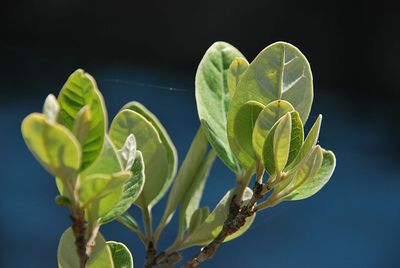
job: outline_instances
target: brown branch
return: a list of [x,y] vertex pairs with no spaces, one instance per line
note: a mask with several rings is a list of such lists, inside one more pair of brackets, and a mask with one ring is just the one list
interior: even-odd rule
[[256,212],[255,205],[257,201],[263,197],[263,184],[256,182],[253,188],[253,193],[252,197],[248,203],[242,207],[236,204],[235,200],[235,196],[231,199],[229,213],[227,218],[221,231],[215,239],[208,245],[201,249],[201,251],[188,262],[183,266],[186,268],[190,268],[195,267],[201,263],[213,257],[218,249],[226,238],[228,236],[238,231],[246,222],[246,218],[252,216]]
[[150,268],[154,266],[156,266],[162,268],[169,268],[174,266],[174,264],[175,264],[181,260],[181,256],[180,254],[176,252],[168,253],[168,256],[165,252],[161,252],[157,254],[157,251],[152,240],[147,243],[146,260],[144,266],[144,268]]
[[84,214],[84,210],[80,208],[76,208],[78,209],[75,209],[70,217],[72,221],[72,228],[75,238],[75,243],[80,262],[80,268],[85,268],[87,262],[89,258],[86,252],[87,241],[85,235],[86,231]]

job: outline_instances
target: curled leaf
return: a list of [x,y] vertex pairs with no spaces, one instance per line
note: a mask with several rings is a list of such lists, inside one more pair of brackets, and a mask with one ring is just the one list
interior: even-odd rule
[[59,110],[60,109],[57,100],[53,94],[49,94],[46,99],[43,108],[43,113],[51,123],[52,123],[56,122]]

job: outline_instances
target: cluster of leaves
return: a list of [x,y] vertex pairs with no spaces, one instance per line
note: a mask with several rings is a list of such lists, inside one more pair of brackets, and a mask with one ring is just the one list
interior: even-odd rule
[[[106,242],[99,232],[100,226],[116,219],[136,233],[148,249],[150,245],[155,250],[160,236],[165,227],[171,220],[176,210],[180,210],[178,234],[173,244],[148,265],[156,265],[175,253],[191,246],[206,245],[215,239],[221,231],[228,216],[233,197],[239,198],[240,204],[247,204],[253,196],[252,190],[247,187],[254,173],[258,182],[263,184],[264,170],[269,176],[264,192],[273,191],[267,198],[256,206],[258,210],[273,206],[283,201],[304,199],[318,192],[332,175],[335,165],[334,154],[321,148],[317,143],[321,120],[320,115],[304,140],[303,126],[309,115],[313,98],[312,77],[308,62],[298,49],[287,43],[279,42],[268,46],[250,64],[236,48],[224,42],[217,42],[208,49],[199,66],[196,76],[196,99],[201,125],[179,169],[176,150],[168,134],[157,118],[140,103],[130,102],[123,107],[108,127],[107,113],[103,99],[93,78],[81,70],[74,71],[61,90],[57,99],[52,95],[47,96],[42,113],[34,113],[26,117],[22,124],[22,133],[28,147],[36,158],[55,178],[60,194],[56,199],[57,203],[70,209],[73,225],[62,234],[58,250],[58,263],[61,268],[84,267],[133,267],[133,259],[128,249],[122,243],[110,241]],[[216,155],[237,175],[237,185],[225,194],[212,212],[206,207],[199,207],[205,184]],[[162,218],[154,232],[151,209],[169,191],[167,204]],[[134,204],[142,210],[144,231],[127,211]],[[250,216],[238,231],[226,237],[225,241],[231,240],[245,232],[251,225],[256,215]]]

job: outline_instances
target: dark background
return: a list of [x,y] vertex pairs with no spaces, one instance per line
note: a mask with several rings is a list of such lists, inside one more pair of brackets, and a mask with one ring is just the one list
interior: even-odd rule
[[[251,61],[267,44],[282,40],[296,45],[310,60],[314,77],[315,99],[310,122],[321,112],[325,117],[320,138],[322,146],[335,151],[338,161],[336,172],[329,183],[318,195],[304,201],[286,203],[259,214],[253,227],[243,236],[223,246],[214,259],[203,265],[207,267],[399,267],[398,252],[400,245],[400,196],[398,118],[400,39],[398,9],[389,1],[366,1],[359,3],[348,1],[181,1],[83,1],[47,0],[43,1],[2,1],[0,8],[0,115],[1,167],[0,216],[0,267],[55,267],[58,239],[68,224],[68,213],[54,204],[53,199],[57,193],[53,179],[36,163],[23,142],[19,129],[22,119],[31,112],[40,110],[45,97],[50,93],[57,94],[69,74],[77,68],[83,68],[95,77],[106,101],[111,118],[125,102],[136,99],[149,107],[163,122],[175,143],[182,161],[198,125],[193,82],[197,65],[206,50],[214,41],[223,40],[235,45]],[[226,190],[234,185],[233,175],[218,161],[210,177],[202,203],[214,206]],[[142,264],[144,253],[139,240],[122,226],[112,223],[101,228],[107,239],[124,241],[133,252],[137,267]],[[176,232],[173,221],[163,236],[160,247],[166,247]],[[155,209],[155,218],[159,218],[164,206],[162,201]],[[187,259],[199,249],[195,248],[184,252]]]

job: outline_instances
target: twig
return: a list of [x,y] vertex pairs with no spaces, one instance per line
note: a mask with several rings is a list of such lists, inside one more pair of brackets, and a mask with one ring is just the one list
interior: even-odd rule
[[195,267],[208,259],[212,258],[227,236],[228,236],[238,231],[246,222],[246,218],[252,216],[256,211],[255,205],[257,201],[263,197],[263,185],[256,181],[253,190],[253,194],[251,199],[245,206],[241,207],[235,202],[236,198],[233,196],[230,203],[230,208],[228,216],[221,231],[215,239],[211,243],[206,246],[184,266],[186,268],[190,268]]
[[80,268],[85,268],[87,262],[89,258],[89,257],[86,252],[87,241],[85,235],[86,231],[84,214],[84,210],[80,208],[75,208],[77,209],[74,209],[72,214],[70,217],[72,221],[72,228],[75,238],[75,244],[77,249],[77,253],[79,257],[80,263]]

